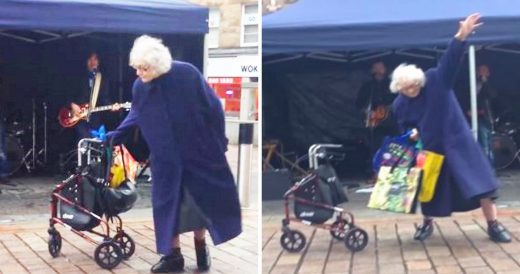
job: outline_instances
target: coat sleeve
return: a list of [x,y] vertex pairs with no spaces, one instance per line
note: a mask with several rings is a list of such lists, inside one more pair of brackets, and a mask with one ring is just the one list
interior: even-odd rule
[[446,51],[443,55],[437,67],[437,71],[438,79],[440,83],[445,90],[451,90],[454,84],[457,72],[461,66],[464,53],[466,46],[466,42],[457,40],[458,39],[452,39]]
[[396,125],[398,132],[403,132],[405,128],[401,113],[399,113],[399,101],[398,103],[399,98],[396,98],[393,102],[390,110],[392,114],[391,116],[394,117]]
[[107,140],[112,141],[114,145],[122,143],[126,137],[131,131],[133,129],[138,125],[137,122],[138,115],[137,105],[139,93],[137,91],[140,82],[137,79],[134,83],[132,90],[132,106],[129,113],[121,123],[116,129],[112,131],[107,133]]
[[114,130],[106,134],[108,142],[112,140],[114,146],[123,142],[125,138],[131,130],[137,126],[137,119],[138,115],[137,112],[138,111],[133,108],[131,108],[129,113],[119,126]]

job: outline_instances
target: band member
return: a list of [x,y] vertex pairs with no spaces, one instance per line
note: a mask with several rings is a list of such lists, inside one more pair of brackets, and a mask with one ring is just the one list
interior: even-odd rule
[[396,95],[390,92],[389,87],[390,81],[387,74],[386,66],[381,60],[372,64],[372,78],[369,82],[364,83],[359,91],[355,102],[357,107],[362,111],[365,118],[364,124],[369,130],[369,141],[370,159],[378,148],[380,147],[385,136],[394,135],[395,126],[390,118],[389,120],[390,107]]
[[[488,65],[484,64],[477,67],[477,110],[478,132],[478,141],[485,154],[493,165],[493,154],[491,146],[491,134],[493,130],[493,123],[500,108],[498,100],[498,91],[494,86],[490,78],[491,76],[491,71]],[[469,119],[471,116],[471,111],[468,106],[466,113]],[[469,103],[469,95],[467,101]]]
[[194,241],[198,270],[203,271],[208,270],[210,266],[209,252],[205,240],[206,228],[212,237],[213,243],[217,245],[236,237],[241,233],[241,215],[237,192],[232,173],[226,159],[227,141],[225,134],[224,112],[220,101],[197,68],[188,63],[173,61],[169,49],[163,45],[161,40],[144,35],[136,39],[130,54],[130,64],[136,71],[138,78],[134,83],[132,107],[128,115],[118,128],[107,134],[108,142],[120,143],[135,125],[139,127],[150,151],[151,170],[153,179],[152,190],[152,201],[157,251],[164,256],[151,269],[152,273],[162,273],[182,271],[184,267],[184,259],[180,249],[179,234],[194,230]]
[[491,167],[490,163],[474,139],[467,122],[453,91],[453,86],[457,72],[461,66],[466,46],[466,39],[479,25],[480,14],[474,13],[459,23],[459,28],[437,66],[424,72],[414,65],[402,64],[395,69],[392,75],[391,90],[399,94],[393,104],[393,110],[398,123],[403,130],[410,128],[416,128],[425,149],[444,155],[445,159],[436,187],[433,199],[429,202],[421,204],[422,212],[424,216],[423,224],[418,227],[414,236],[415,240],[426,240],[433,232],[432,217],[450,216],[454,211],[468,211],[481,207],[488,224],[487,232],[491,240],[497,242],[511,242],[511,236],[504,226],[497,222],[497,209],[494,201],[497,197],[498,182]]
[[[96,75],[101,73],[101,81],[96,103],[97,106],[104,105],[108,105],[111,103],[109,89],[108,79],[102,75],[99,68],[100,66],[100,61],[96,52],[92,52],[88,56],[86,64],[87,70],[81,84],[79,91],[73,99],[73,100],[70,104],[71,109],[74,116],[81,115],[81,110],[79,104],[90,104],[93,93],[95,83]],[[91,113],[87,122],[86,120],[81,121],[75,126],[75,130],[79,138],[79,139],[92,137],[90,131],[99,128],[102,122],[102,113]],[[114,111],[119,110],[119,106],[115,105],[112,110]]]

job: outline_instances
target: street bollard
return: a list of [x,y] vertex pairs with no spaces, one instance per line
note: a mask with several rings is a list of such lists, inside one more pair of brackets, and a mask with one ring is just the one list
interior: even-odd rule
[[252,159],[253,139],[253,122],[241,122],[239,126],[239,146],[238,169],[238,173],[237,178],[239,194],[240,199],[242,207],[246,208],[250,206],[250,192]]

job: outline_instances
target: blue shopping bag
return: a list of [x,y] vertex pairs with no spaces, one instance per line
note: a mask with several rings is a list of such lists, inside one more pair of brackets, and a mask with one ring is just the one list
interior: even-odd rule
[[386,136],[381,146],[375,154],[373,158],[372,165],[374,172],[378,173],[381,166],[408,167],[412,166],[417,154],[422,148],[421,141],[417,142],[410,139],[412,133],[412,129],[401,135],[392,137]]

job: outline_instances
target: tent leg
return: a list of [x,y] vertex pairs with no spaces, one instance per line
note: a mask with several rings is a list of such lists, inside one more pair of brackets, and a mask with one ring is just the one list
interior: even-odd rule
[[478,139],[478,126],[477,101],[477,97],[476,68],[475,45],[470,45],[468,55],[469,53],[469,69],[470,89],[470,93],[471,115],[471,121],[472,131],[473,135],[476,140]]
[[123,58],[122,39],[121,34],[119,34],[118,37],[118,102],[123,102]]

